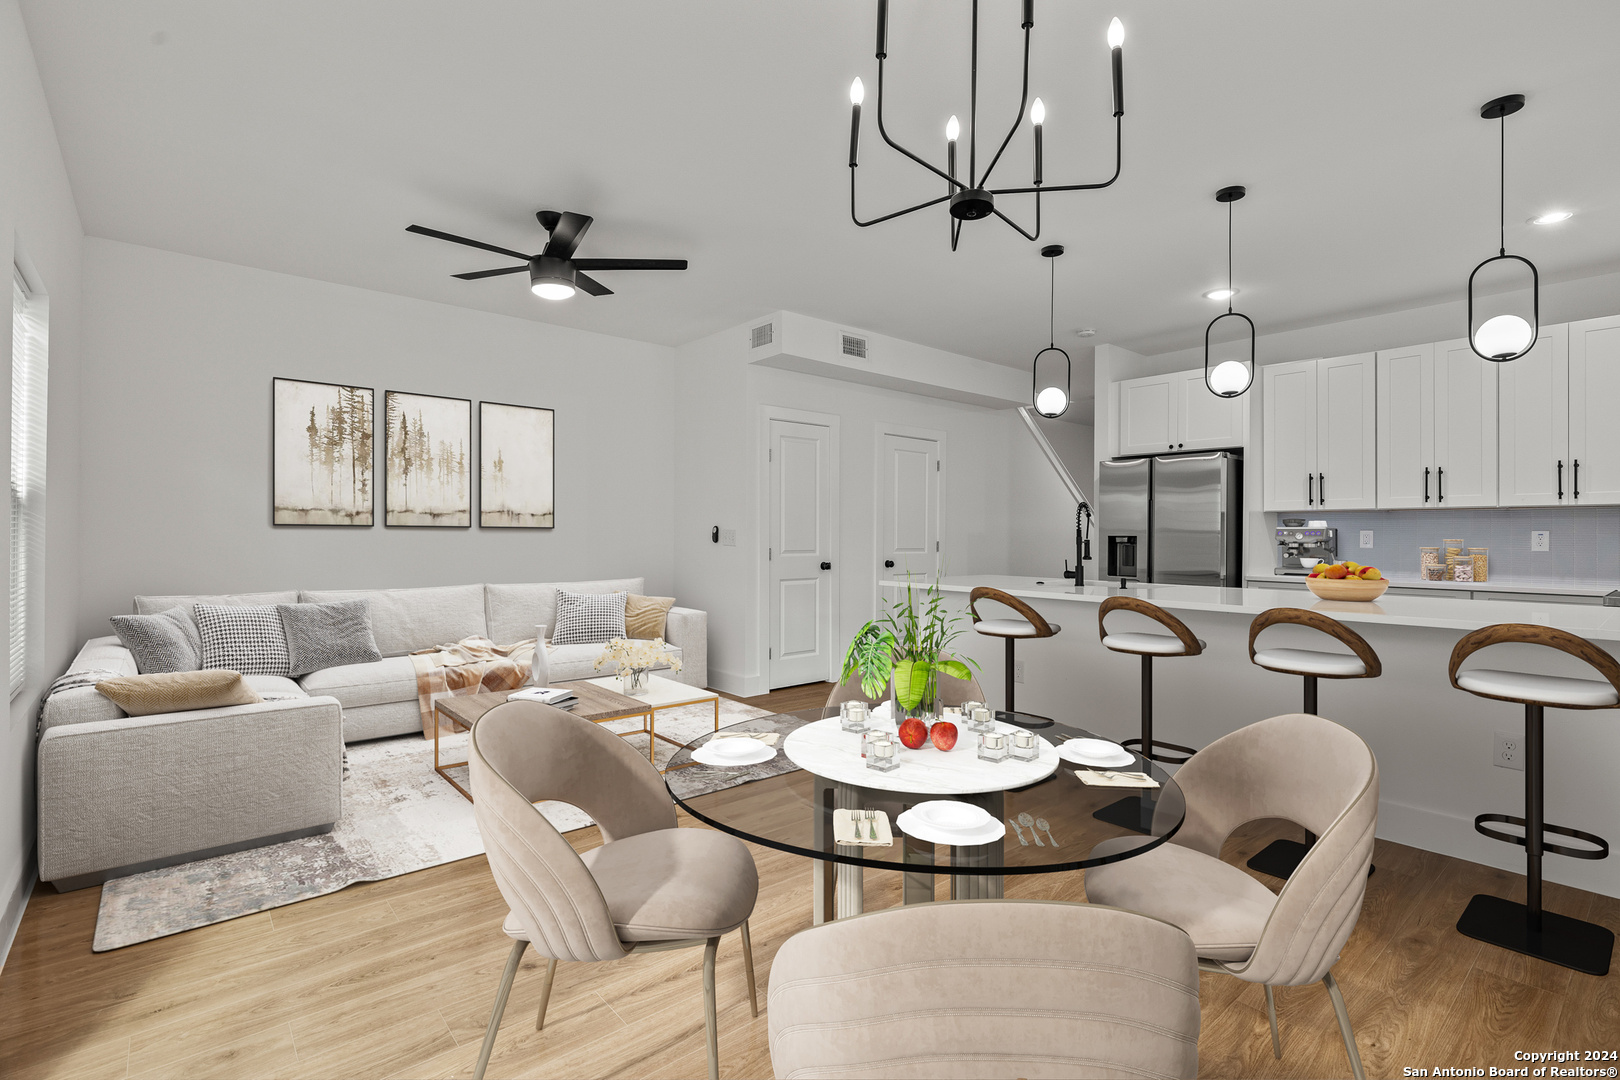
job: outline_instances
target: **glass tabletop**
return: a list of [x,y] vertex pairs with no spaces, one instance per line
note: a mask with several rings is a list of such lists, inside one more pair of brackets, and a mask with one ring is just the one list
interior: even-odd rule
[[[1161,845],[1178,830],[1186,817],[1182,792],[1168,773],[1139,754],[1120,771],[1143,771],[1159,782],[1159,788],[1125,788],[1087,785],[1076,774],[1087,769],[1064,760],[1051,776],[1022,788],[974,794],[931,794],[886,790],[875,772],[870,786],[836,781],[794,766],[783,752],[783,742],[792,731],[818,720],[837,717],[837,708],[756,717],[706,734],[681,747],[668,764],[665,781],[676,802],[699,820],[745,840],[812,859],[877,869],[902,870],[922,852],[942,852],[950,865],[975,867],[975,873],[1002,876],[1068,871],[1126,859]],[[988,844],[962,845],[934,844],[906,834],[895,822],[901,811],[937,798],[981,806],[1006,826],[1005,836]],[[691,754],[722,732],[779,732],[775,758],[760,765],[719,767],[696,762]],[[833,843],[833,814],[839,808],[885,810],[896,842],[890,847],[859,847]],[[1060,720],[1035,732],[1055,745],[1076,738],[1097,738],[1091,732]],[[954,754],[973,754],[976,736],[965,730]],[[1100,856],[1092,853],[1097,844],[1123,837]],[[847,733],[853,755],[859,756],[859,734]]]

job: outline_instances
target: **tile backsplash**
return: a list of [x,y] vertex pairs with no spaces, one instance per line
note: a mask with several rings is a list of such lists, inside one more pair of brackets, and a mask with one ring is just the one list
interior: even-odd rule
[[[1377,566],[1391,577],[1409,578],[1418,576],[1420,546],[1440,546],[1443,539],[1462,538],[1467,546],[1489,548],[1489,572],[1491,581],[1517,580],[1553,583],[1620,585],[1620,507],[1550,508],[1348,512],[1314,515],[1274,515],[1324,520],[1338,531],[1339,557]],[[1535,530],[1550,531],[1549,551],[1531,551],[1531,533]],[[1370,549],[1359,548],[1359,532],[1372,529],[1375,545]]]

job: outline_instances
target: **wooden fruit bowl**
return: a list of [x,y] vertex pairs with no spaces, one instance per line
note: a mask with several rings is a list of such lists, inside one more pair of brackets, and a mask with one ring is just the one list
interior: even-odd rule
[[1354,602],[1370,602],[1382,595],[1389,586],[1389,581],[1385,579],[1374,580],[1330,579],[1318,577],[1306,579],[1307,587],[1317,596],[1323,599]]

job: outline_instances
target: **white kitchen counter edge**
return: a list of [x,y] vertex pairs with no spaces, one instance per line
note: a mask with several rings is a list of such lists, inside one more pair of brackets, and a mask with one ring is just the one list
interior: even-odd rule
[[[1594,582],[1568,583],[1537,580],[1521,580],[1494,578],[1484,582],[1428,581],[1415,578],[1389,577],[1391,587],[1441,592],[1494,592],[1594,597],[1601,597],[1616,589],[1616,583],[1598,583]],[[1246,580],[1252,585],[1263,587],[1272,582],[1293,582],[1303,586],[1305,579],[1303,575],[1251,575]]]

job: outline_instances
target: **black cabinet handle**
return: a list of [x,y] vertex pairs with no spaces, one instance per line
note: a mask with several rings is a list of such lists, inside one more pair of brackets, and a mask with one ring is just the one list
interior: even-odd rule
[[1579,469],[1580,465],[1578,459],[1573,459],[1573,486],[1572,495],[1575,500],[1579,500]]
[[884,564],[885,568],[892,568],[896,565],[893,560],[885,560]]
[[1429,483],[1431,468],[1425,466],[1424,473],[1424,491],[1423,500],[1425,504],[1430,500]]
[[1557,463],[1557,499],[1562,500],[1564,496],[1563,487],[1563,476],[1564,464],[1561,459]]
[[1437,467],[1437,502],[1442,504],[1444,500],[1443,489],[1443,480],[1444,472],[1443,467]]
[[1317,495],[1318,503],[1325,507],[1325,474],[1318,472]]
[[1308,490],[1308,505],[1315,506],[1314,485],[1315,477],[1309,473],[1307,474]]
[[824,571],[831,570],[832,566],[831,562],[827,561],[820,562],[820,569]]

